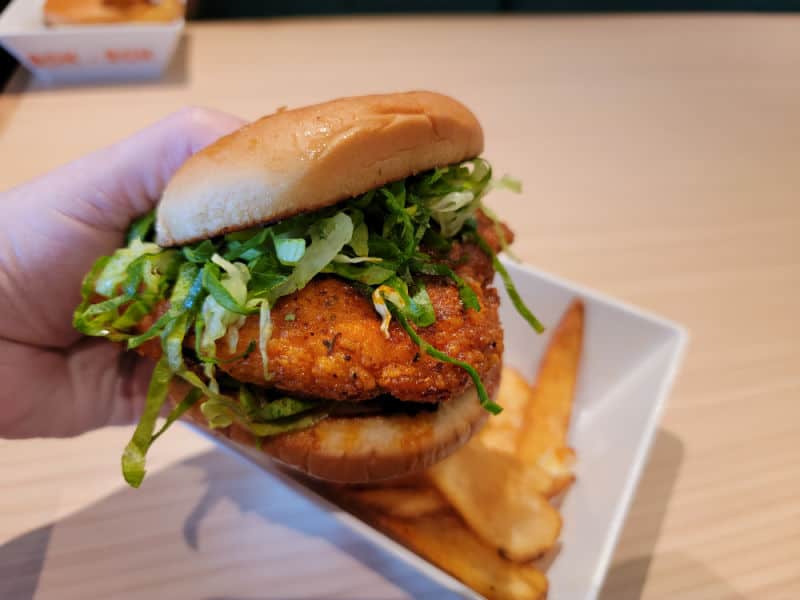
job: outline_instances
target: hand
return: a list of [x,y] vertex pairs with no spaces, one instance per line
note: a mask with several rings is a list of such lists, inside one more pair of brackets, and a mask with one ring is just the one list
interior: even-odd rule
[[107,341],[83,338],[71,325],[73,311],[80,301],[80,283],[98,256],[109,254],[124,243],[124,234],[132,219],[152,209],[171,175],[191,154],[244,123],[240,119],[218,112],[192,108],[174,114],[118,144],[85,157],[0,195],[0,403],[0,437],[67,436],[105,425],[134,421],[142,406],[152,368],[148,362]]

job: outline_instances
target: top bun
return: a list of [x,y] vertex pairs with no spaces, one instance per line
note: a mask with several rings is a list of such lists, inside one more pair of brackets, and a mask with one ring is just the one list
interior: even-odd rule
[[303,108],[283,111],[264,117],[220,139],[187,160],[166,187],[157,211],[157,243],[162,246],[180,245],[320,209],[388,183],[440,166],[456,163],[477,156],[483,150],[483,134],[480,124],[470,110],[450,97],[432,92],[411,92],[344,98]]

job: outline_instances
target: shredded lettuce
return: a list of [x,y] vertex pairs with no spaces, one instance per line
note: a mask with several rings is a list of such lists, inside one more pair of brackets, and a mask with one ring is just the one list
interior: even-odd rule
[[[348,280],[371,297],[384,334],[388,336],[392,317],[425,354],[465,370],[475,383],[482,405],[492,413],[500,408],[490,401],[475,368],[431,346],[423,337],[424,329],[436,322],[436,314],[425,285],[425,276],[446,277],[456,285],[465,310],[482,310],[476,291],[454,271],[447,258],[454,241],[472,241],[489,255],[508,290],[515,307],[538,332],[543,328],[519,297],[505,269],[475,228],[475,214],[480,209],[493,221],[503,250],[508,245],[497,217],[481,203],[486,192],[496,187],[519,191],[519,183],[507,176],[493,181],[491,167],[483,158],[438,168],[384,186],[325,209],[173,249],[160,248],[153,242],[155,213],[148,213],[131,224],[125,247],[97,261],[81,285],[81,302],[74,314],[73,325],[84,334],[126,342],[130,349],[149,342],[160,343],[163,352],[148,390],[146,409],[122,460],[124,477],[136,487],[144,476],[146,451],[178,417],[197,404],[211,427],[238,425],[260,438],[309,427],[328,416],[326,402],[275,396],[274,392],[237,384],[239,391],[232,394],[230,379],[217,373],[217,365],[243,359],[258,348],[265,382],[270,381],[268,347],[273,327],[271,309],[280,298],[305,287],[316,275],[327,274]],[[184,379],[193,388],[170,413],[163,427],[153,434],[172,377]],[[249,317],[258,314],[258,344],[251,341],[242,353],[239,349],[239,331]],[[158,317],[144,329],[141,323],[158,309]],[[217,358],[218,347],[228,348],[226,359]],[[294,321],[293,312],[283,320]]]
[[88,329],[85,324],[85,313],[93,303],[92,298],[96,286],[97,280],[107,265],[112,259],[108,256],[103,256],[96,261],[84,279],[81,286],[81,302],[74,312],[73,317],[73,325],[81,332],[88,335],[92,334],[82,328]]
[[510,248],[504,232],[503,227],[497,215],[490,209],[482,203],[481,208],[482,211],[491,221],[502,250],[504,252],[514,260],[519,262],[518,257],[512,252]]
[[420,280],[417,284],[418,289],[413,298],[409,293],[408,287],[403,280],[395,276],[390,279],[379,288],[381,295],[388,299],[410,320],[417,326],[426,327],[434,323],[436,319],[432,304],[425,288],[424,283]]
[[191,262],[202,265],[209,261],[216,252],[216,248],[213,242],[209,240],[205,240],[199,244],[192,246],[185,246],[182,248],[182,252],[186,259]]
[[349,244],[356,256],[361,257],[367,257],[369,250],[368,239],[369,241],[369,231],[362,212],[354,208],[350,214],[354,227],[353,232]]
[[341,211],[328,218],[319,219],[311,228],[311,243],[295,266],[293,271],[286,281],[278,288],[277,294],[281,296],[289,294],[302,288],[338,255],[351,238],[353,233],[353,225],[351,219],[345,212]]
[[305,239],[301,238],[275,238],[275,244],[276,256],[281,264],[289,266],[294,266],[301,260],[305,253],[306,249]]
[[133,221],[129,228],[126,238],[126,242],[129,246],[135,240],[142,241],[147,235],[153,226],[155,219],[155,212],[151,211]]
[[172,321],[162,334],[164,352],[170,368],[174,371],[178,370],[183,364],[183,340],[187,332],[189,325],[189,313],[183,312],[179,317]]
[[148,389],[144,410],[130,442],[126,447],[121,459],[123,476],[132,487],[139,487],[145,475],[145,456],[153,440],[153,434],[159,413],[167,398],[171,379],[173,374],[166,357],[162,357],[156,365]]
[[270,339],[273,326],[272,325],[270,306],[266,300],[262,300],[260,304],[259,315],[259,339],[258,346],[262,361],[264,378],[266,382],[270,379],[268,363],[268,350],[267,352],[268,340]]
[[111,297],[126,278],[128,267],[138,258],[144,255],[161,253],[161,249],[157,244],[143,242],[137,237],[125,248],[118,250],[106,264],[96,280],[94,289],[97,294],[107,297]]
[[449,267],[445,264],[432,262],[426,259],[414,261],[411,265],[411,269],[416,272],[421,274],[442,276],[451,279],[456,285],[462,302],[465,307],[477,311],[481,310],[480,304],[477,296],[473,289],[459,276]]
[[316,411],[304,413],[294,416],[263,423],[250,423],[245,427],[255,436],[263,438],[309,428],[315,425],[329,416],[327,411],[321,409]]
[[491,258],[494,268],[501,277],[507,292],[514,306],[519,313],[537,333],[542,333],[545,328],[527,307],[518,292],[507,270],[487,242],[477,231],[472,231],[471,236],[477,243],[483,252]]
[[464,192],[452,192],[433,202],[429,206],[432,214],[432,218],[439,224],[441,234],[446,237],[451,237],[460,231],[467,219],[471,217],[474,211],[471,209],[476,200],[475,194],[469,190]]
[[307,401],[282,398],[270,402],[247,406],[242,401],[243,393],[252,396],[250,392],[240,392],[240,401],[236,402],[232,397],[215,392],[196,378],[190,377],[186,379],[206,392],[208,399],[199,407],[211,428],[224,428],[236,423],[257,437],[267,437],[311,427],[328,416],[323,401]]
[[221,275],[217,261],[223,262],[232,267],[234,266],[215,254],[212,258],[212,262],[205,265],[203,271],[203,285],[210,297],[227,312],[243,315],[249,314],[248,310],[244,305],[247,293],[247,288],[246,284],[249,279],[249,271],[245,268],[241,270],[237,268],[226,269],[225,273]]
[[360,263],[378,263],[383,261],[383,259],[379,257],[362,256],[350,257],[344,254],[337,254],[332,260],[332,262],[337,263],[357,264]]
[[[202,305],[202,317],[203,329],[199,347],[203,353],[211,358],[215,358],[216,348],[216,341],[222,338],[226,339],[229,352],[234,353],[238,345],[238,331],[245,323],[245,316],[254,312],[247,304],[247,285],[250,279],[250,273],[246,265],[238,262],[232,263],[224,259],[218,254],[213,254],[210,262],[203,267],[203,286],[208,293]],[[220,266],[225,272],[220,276]]]
[[368,265],[364,266],[334,262],[327,266],[321,271],[324,273],[332,273],[344,278],[371,286],[378,285],[382,283],[394,275],[395,271],[389,268],[379,265]]
[[187,393],[183,400],[174,407],[170,412],[161,428],[151,438],[150,445],[168,429],[174,422],[180,418],[202,398],[202,392],[196,388],[191,388]]
[[320,402],[312,400],[297,399],[289,397],[282,397],[263,404],[262,406],[254,407],[249,414],[255,421],[271,421],[297,415],[298,414],[319,406]]
[[[173,331],[175,323],[185,314],[194,310],[200,291],[197,281],[199,274],[197,267],[190,263],[184,263],[180,268],[169,299],[170,307],[145,333],[128,338],[128,348],[132,349],[137,347],[149,340],[167,332],[167,336]],[[169,350],[166,337],[163,351],[168,354]],[[189,324],[187,318],[183,331],[184,335]],[[182,334],[179,341],[183,339]]]

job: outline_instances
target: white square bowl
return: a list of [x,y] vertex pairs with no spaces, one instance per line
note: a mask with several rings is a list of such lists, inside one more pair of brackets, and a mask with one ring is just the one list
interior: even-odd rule
[[[571,487],[561,507],[564,523],[559,552],[547,570],[550,587],[549,597],[554,599],[591,600],[598,595],[656,430],[657,425],[685,348],[687,335],[682,327],[571,283],[526,266],[505,261],[521,295],[549,330],[543,335],[536,335],[514,309],[506,295],[502,291],[501,316],[505,330],[506,348],[505,362],[533,379],[552,330],[571,300],[577,296],[585,300],[586,322],[582,361],[570,433],[570,442],[578,454],[576,483]],[[397,544],[358,519],[309,490],[299,481],[274,466],[270,459],[256,451],[223,442],[228,446],[278,477],[298,493],[376,543],[422,571],[448,589],[470,598],[481,597],[433,565]]]
[[43,14],[44,0],[12,0],[0,17],[0,43],[39,80],[48,83],[76,83],[96,81],[117,81],[157,78],[169,63],[184,27],[184,18],[167,23],[126,23],[102,25],[82,25],[49,27],[45,25]]

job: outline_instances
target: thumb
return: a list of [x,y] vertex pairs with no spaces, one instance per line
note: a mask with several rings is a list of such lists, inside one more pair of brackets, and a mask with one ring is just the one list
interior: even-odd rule
[[[51,173],[47,186],[50,193],[34,195],[44,199],[61,214],[100,230],[122,231],[127,228],[131,220],[152,209],[172,175],[188,157],[219,138],[241,127],[246,121],[228,114],[204,108],[189,107],[175,113],[120,142],[70,163]],[[52,193],[54,180],[60,184],[60,191],[56,196]]]

